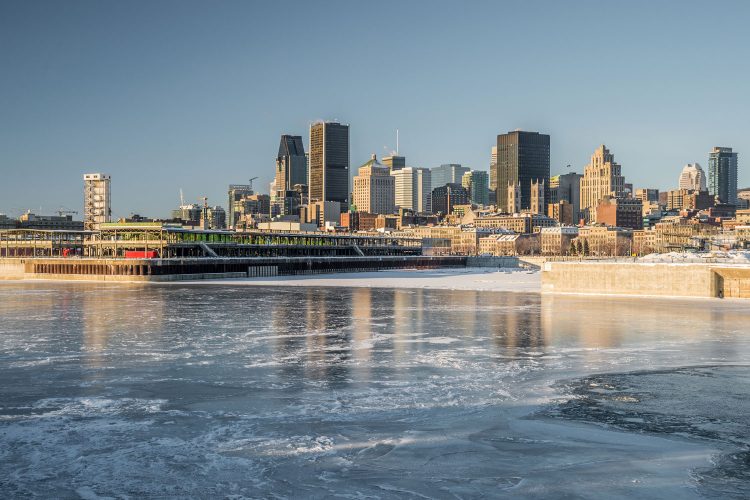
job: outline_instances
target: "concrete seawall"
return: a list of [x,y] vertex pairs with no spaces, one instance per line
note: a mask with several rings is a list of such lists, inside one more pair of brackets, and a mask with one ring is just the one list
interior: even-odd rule
[[681,264],[618,262],[548,262],[543,265],[542,276],[542,293],[608,294],[615,295],[681,297],[728,298],[750,298],[750,266],[737,266],[713,264]]

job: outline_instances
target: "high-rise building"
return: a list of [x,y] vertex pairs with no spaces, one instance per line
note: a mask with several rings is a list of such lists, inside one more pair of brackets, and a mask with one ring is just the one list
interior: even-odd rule
[[433,188],[443,186],[449,183],[461,184],[463,175],[471,169],[463,167],[459,164],[443,164],[439,166],[431,169],[431,180]]
[[489,175],[489,179],[488,200],[490,204],[497,205],[497,177],[496,179],[497,171],[497,146],[493,146],[491,149],[491,153]]
[[245,197],[254,194],[251,184],[230,184],[228,187],[228,204],[227,209],[228,213],[228,217],[225,216],[229,228],[235,228],[237,222],[243,214],[243,201]]
[[709,193],[713,196],[718,197],[722,203],[737,204],[738,170],[738,153],[732,151],[732,148],[726,147],[714,147],[709,157]]
[[700,191],[706,191],[706,176],[701,166],[697,163],[692,163],[686,165],[682,170],[679,179],[679,190]]
[[432,196],[433,212],[445,215],[452,213],[453,209],[456,205],[465,205],[469,203],[469,197],[468,192],[461,184],[455,183],[449,183],[442,186],[437,187],[432,190]]
[[111,176],[103,173],[89,173],[83,175],[84,185],[84,228],[88,230],[97,229],[100,224],[110,222],[111,218]]
[[334,122],[315,122],[310,127],[308,189],[310,202],[325,201],[334,201],[340,203],[342,213],[349,209],[349,125]]
[[472,205],[473,204],[485,206],[489,205],[488,173],[484,171],[474,171],[464,173],[461,184],[468,189]]
[[432,194],[431,173],[429,169],[424,168],[404,167],[406,168],[390,172],[394,179],[395,191],[395,203],[398,208],[408,209],[420,213],[432,213],[432,203],[431,198]]
[[556,176],[550,178],[550,185],[548,190],[550,199],[549,203],[558,203],[564,200],[570,204],[572,213],[572,219],[576,222],[580,220],[580,208],[581,204],[580,199],[580,182],[583,175],[572,172],[571,173],[563,174]]
[[307,185],[307,160],[301,136],[288,135],[284,134],[281,138],[278,154],[276,160],[276,168],[275,179],[272,192],[272,203],[276,208],[277,215],[288,215],[297,214],[300,202],[297,198],[298,191],[294,190],[296,185]]
[[400,170],[406,166],[406,161],[404,156],[399,156],[396,154],[392,154],[394,155],[388,156],[383,158],[382,164],[390,168],[391,171],[396,170]]
[[489,190],[496,191],[497,189],[497,168],[496,170],[497,162],[497,145],[491,147],[491,153],[489,173]]
[[581,199],[581,213],[587,222],[596,222],[598,203],[606,196],[611,196],[617,198],[622,198],[624,193],[624,178],[621,174],[621,166],[614,161],[614,155],[602,144],[595,151],[591,158],[591,162],[586,166],[581,181],[580,195]]
[[497,136],[497,156],[495,180],[498,187],[496,191],[497,205],[501,207],[508,207],[508,192],[506,188],[510,185],[519,184],[521,193],[521,209],[529,209],[531,200],[531,187],[532,181],[542,180],[548,187],[550,176],[550,136],[536,132],[528,132],[518,130]]
[[390,168],[377,161],[376,155],[372,154],[372,158],[358,169],[358,175],[353,178],[353,203],[359,211],[375,214],[392,214],[395,210],[395,179],[390,174]]

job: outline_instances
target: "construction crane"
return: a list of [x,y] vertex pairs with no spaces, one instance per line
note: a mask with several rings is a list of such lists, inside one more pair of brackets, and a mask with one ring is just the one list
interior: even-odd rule
[[64,208],[66,207],[61,207],[57,210],[57,214],[60,216],[69,215],[77,215],[78,211],[71,210]]
[[250,178],[249,181],[249,186],[251,191],[253,191],[253,181],[257,179],[258,179],[257,175],[256,177]]

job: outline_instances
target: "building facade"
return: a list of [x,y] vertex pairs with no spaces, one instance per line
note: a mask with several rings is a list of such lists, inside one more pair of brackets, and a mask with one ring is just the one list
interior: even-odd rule
[[467,189],[468,189],[471,202],[476,205],[486,206],[489,205],[489,180],[487,172],[474,170],[464,173],[461,184]]
[[335,122],[315,122],[310,127],[308,183],[309,202],[329,201],[338,202],[341,206],[341,212],[347,211],[349,203],[349,178],[350,174],[349,153],[349,126]]
[[418,213],[432,213],[432,194],[431,171],[425,168],[404,167],[405,168],[390,172],[394,179],[395,199],[395,207],[411,210]]
[[599,202],[606,196],[621,198],[624,194],[624,178],[621,174],[621,166],[614,161],[614,155],[602,144],[596,150],[592,156],[590,162],[586,167],[581,182],[580,194],[581,198],[581,212],[585,221],[596,223],[596,209]]
[[431,169],[431,179],[432,187],[435,188],[443,186],[450,183],[457,184],[462,184],[462,179],[464,174],[470,171],[470,169],[459,164],[443,164],[439,166]]
[[714,147],[709,157],[709,183],[708,190],[711,195],[719,198],[722,203],[737,204],[738,170],[738,154],[727,147]]
[[398,170],[402,169],[402,168],[406,167],[406,161],[404,156],[399,156],[395,154],[394,155],[388,156],[383,158],[383,165],[387,166],[391,171]]
[[545,227],[540,230],[540,235],[541,253],[544,255],[564,255],[568,254],[572,240],[578,236],[578,228],[574,226],[559,226],[555,227]]
[[657,203],[659,202],[659,190],[650,188],[640,188],[636,190],[635,197],[641,200],[644,204]]
[[531,189],[530,191],[531,195],[530,212],[536,214],[544,214],[546,206],[545,199],[545,184],[543,180],[532,180]]
[[375,153],[370,160],[358,168],[358,173],[353,180],[353,203],[358,211],[376,214],[392,214],[395,210],[395,179],[390,174],[390,168],[378,162]]
[[561,224],[570,225],[576,225],[579,221],[575,218],[572,204],[565,200],[561,200],[555,203],[549,203],[548,206],[547,215]]
[[307,160],[301,136],[285,135],[281,136],[279,149],[276,160],[276,172],[272,191],[273,197],[273,202],[278,208],[275,215],[292,215],[297,214],[301,203],[300,197],[301,191],[300,186],[307,186]]
[[103,173],[88,173],[83,175],[84,185],[84,228],[88,230],[97,229],[101,223],[107,223],[111,221],[111,176]]
[[706,182],[706,176],[704,171],[698,163],[692,163],[686,165],[681,172],[678,185],[680,190],[699,191],[704,191],[707,189]]
[[244,213],[243,206],[243,201],[246,196],[254,195],[254,192],[251,185],[247,184],[230,184],[228,187],[228,200],[226,221],[229,228],[235,228],[237,222]]
[[607,196],[599,201],[596,212],[596,219],[597,223],[631,229],[643,229],[643,204],[641,200],[636,198],[615,198]]
[[496,191],[498,186],[497,185],[497,147],[496,145],[491,148],[490,162],[489,175],[489,190]]
[[536,132],[515,131],[497,136],[497,155],[495,180],[497,185],[496,193],[497,205],[501,207],[508,207],[508,185],[520,184],[521,194],[521,209],[529,209],[531,201],[531,182],[540,180],[544,181],[545,186],[549,186],[550,174],[550,136]]
[[577,221],[581,218],[580,213],[580,188],[583,175],[572,172],[570,173],[558,175],[550,178],[549,193],[549,199],[548,203],[555,204],[566,200],[571,206],[573,220]]
[[434,212],[446,215],[450,214],[454,206],[459,205],[465,205],[469,203],[469,196],[468,192],[461,184],[453,183],[448,184],[434,188],[432,191],[432,207]]

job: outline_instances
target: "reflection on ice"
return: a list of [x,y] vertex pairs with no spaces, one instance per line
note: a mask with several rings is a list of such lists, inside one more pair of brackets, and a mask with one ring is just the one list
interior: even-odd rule
[[[215,286],[128,286],[35,283],[2,285],[0,294],[0,456],[0,494],[4,496],[239,496],[324,497],[340,493],[356,496],[424,496],[434,498],[510,495],[520,497],[589,496],[605,489],[611,496],[697,496],[716,493],[717,477],[732,476],[732,492],[746,492],[743,461],[745,398],[736,388],[747,382],[744,371],[721,367],[746,363],[749,346],[743,330],[750,314],[741,304],[689,301],[661,301],[448,290]],[[686,432],[661,432],[653,422],[675,422]],[[719,421],[701,420],[707,408],[725,408]],[[711,378],[698,378],[696,366],[711,366]],[[660,368],[666,376],[630,375]],[[714,439],[694,430],[723,433]]]

